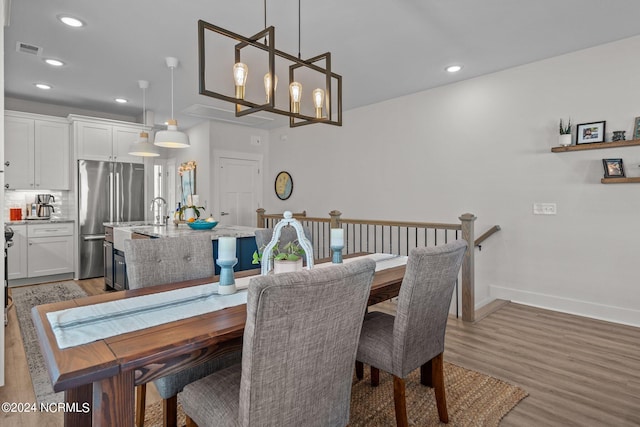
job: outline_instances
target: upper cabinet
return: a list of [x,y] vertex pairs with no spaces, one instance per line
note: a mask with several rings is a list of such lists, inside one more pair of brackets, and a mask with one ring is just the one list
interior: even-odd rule
[[54,117],[7,111],[5,115],[5,189],[29,189],[66,190],[70,189],[69,170],[70,154],[69,125],[67,120]]
[[130,156],[128,152],[131,143],[137,140],[142,129],[140,125],[130,125],[113,121],[103,120],[93,120],[84,117],[80,118],[69,116],[73,123],[73,131],[74,139],[77,151],[77,158],[90,160],[113,161],[137,163],[143,163],[143,157],[137,156]]

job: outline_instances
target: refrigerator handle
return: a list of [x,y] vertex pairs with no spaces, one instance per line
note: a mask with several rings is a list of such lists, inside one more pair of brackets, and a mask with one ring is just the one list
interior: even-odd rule
[[109,172],[109,222],[115,222],[114,219],[114,185],[113,172]]
[[121,190],[120,185],[121,185],[120,180],[120,173],[116,173],[115,178],[116,176],[116,221],[119,222],[123,220],[122,215],[120,203]]

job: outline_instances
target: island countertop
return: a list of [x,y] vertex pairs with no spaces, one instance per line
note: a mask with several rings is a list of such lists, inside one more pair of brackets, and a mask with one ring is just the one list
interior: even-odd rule
[[151,237],[158,238],[173,237],[206,233],[210,234],[212,240],[216,240],[222,236],[229,236],[238,238],[249,237],[254,237],[256,228],[252,227],[233,225],[218,225],[214,228],[210,230],[194,230],[190,228],[185,224],[181,224],[177,226],[170,224],[166,226],[157,226],[151,225],[147,222],[132,222],[128,223],[106,223],[103,225],[114,228],[114,232],[134,233],[145,235]]

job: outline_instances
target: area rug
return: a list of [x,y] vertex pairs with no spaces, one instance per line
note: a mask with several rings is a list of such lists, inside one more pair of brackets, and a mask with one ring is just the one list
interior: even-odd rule
[[[495,378],[445,362],[444,366],[445,376],[445,384],[449,422],[448,426],[463,427],[480,426],[485,427],[498,426],[501,419],[528,395],[524,390]],[[396,425],[393,395],[393,383],[392,376],[382,371],[380,373],[380,386],[373,388],[369,382],[369,369],[365,365],[365,375],[362,381],[354,380],[352,391],[350,420],[349,427],[392,427]],[[406,382],[406,394],[409,425],[422,427],[444,425],[439,421],[433,389],[421,385],[419,369],[410,374]],[[145,427],[162,427],[162,411],[161,402],[157,402],[146,408]],[[185,426],[185,420],[180,403],[178,409],[178,426]]]
[[64,398],[64,392],[54,393],[52,386],[39,346],[35,328],[31,316],[31,308],[38,305],[69,300],[87,296],[80,286],[70,281],[66,281],[40,285],[36,285],[10,288],[22,337],[28,365],[37,402],[44,403],[62,402]]

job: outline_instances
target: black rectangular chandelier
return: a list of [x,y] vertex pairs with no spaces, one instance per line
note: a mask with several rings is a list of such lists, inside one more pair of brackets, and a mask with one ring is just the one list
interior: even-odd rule
[[[242,36],[199,19],[198,24],[199,86],[200,94],[235,104],[235,116],[239,117],[263,111],[288,116],[290,128],[315,123],[324,123],[338,126],[342,126],[342,77],[331,71],[331,52],[325,53],[306,60],[301,59],[275,48],[275,28],[270,26],[250,37]],[[234,47],[234,66],[218,58],[210,58],[210,68],[225,68],[229,76],[229,84],[226,94],[224,88],[213,90],[207,86],[207,47],[205,41],[209,32],[237,41]],[[263,80],[264,88],[254,79],[251,84],[247,82],[248,67],[243,61],[243,48],[255,48],[264,56],[254,60],[253,69],[258,61],[266,72]],[[278,107],[276,64],[276,59],[289,63],[288,72],[289,82],[287,107],[283,107],[282,96]],[[311,93],[303,98],[303,86],[309,88],[309,84],[317,86]],[[257,101],[258,93],[263,94],[265,102]],[[300,77],[307,77],[312,83],[301,81]]]

